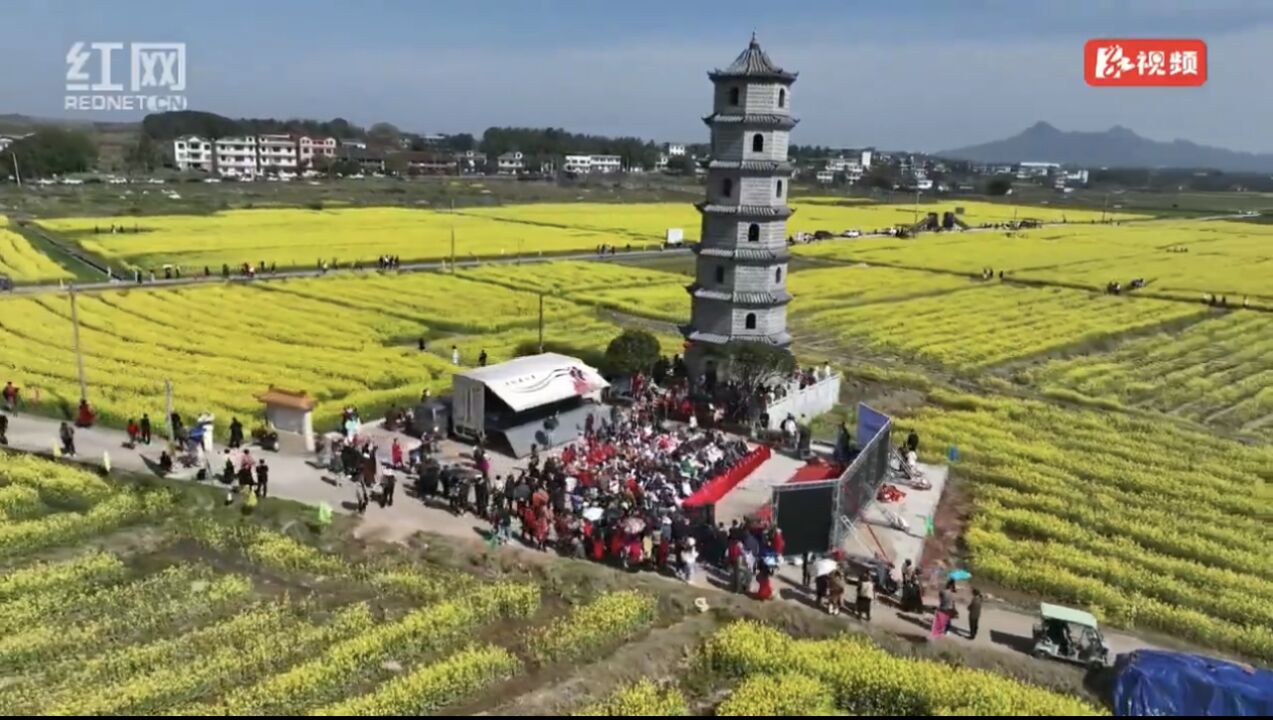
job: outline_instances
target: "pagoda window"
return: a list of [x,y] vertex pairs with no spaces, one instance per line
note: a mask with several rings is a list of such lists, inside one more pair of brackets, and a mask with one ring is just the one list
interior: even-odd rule
[[724,266],[717,266],[715,269],[715,279],[717,284],[724,284],[726,272]]
[[753,223],[748,226],[748,240],[751,242],[758,242],[760,239],[760,225]]
[[748,313],[745,318],[745,328],[749,330],[755,330],[757,321],[755,313]]
[[775,283],[782,283],[782,272],[783,274],[782,268],[777,268],[775,275]]
[[758,133],[753,136],[752,145],[752,150],[755,152],[763,152],[764,148],[764,138],[762,134]]
[[779,199],[783,197],[784,187],[783,181],[779,178],[776,185],[776,195]]
[[740,103],[740,88],[736,87],[732,87],[729,91],[729,102],[731,106],[738,106]]
[[777,106],[780,108],[784,108],[786,104],[786,89],[780,89],[778,95],[778,99]]
[[724,178],[722,182],[722,193],[723,197],[728,198],[732,197],[733,183],[732,178]]

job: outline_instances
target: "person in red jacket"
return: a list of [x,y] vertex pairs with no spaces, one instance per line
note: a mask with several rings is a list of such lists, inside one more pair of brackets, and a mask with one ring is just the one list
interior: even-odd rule
[[85,399],[81,399],[77,412],[75,426],[82,428],[87,428],[92,426],[95,420],[95,414]]

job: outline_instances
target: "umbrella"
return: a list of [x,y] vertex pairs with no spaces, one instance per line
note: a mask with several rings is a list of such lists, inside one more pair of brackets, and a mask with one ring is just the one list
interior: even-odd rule
[[583,518],[591,522],[595,522],[604,516],[604,509],[595,506],[584,509],[582,513]]
[[645,529],[646,525],[645,521],[639,518],[628,518],[623,524],[624,531],[630,534],[636,534],[641,532]]
[[814,573],[815,577],[821,577],[829,575],[837,569],[838,565],[836,561],[829,558],[821,558],[814,562]]
[[960,569],[951,571],[948,575],[948,579],[956,581],[963,581],[970,580],[972,576],[971,573],[966,570]]

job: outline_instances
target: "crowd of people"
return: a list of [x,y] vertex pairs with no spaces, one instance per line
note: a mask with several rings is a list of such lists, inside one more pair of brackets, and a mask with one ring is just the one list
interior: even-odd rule
[[652,389],[627,410],[615,412],[607,423],[593,414],[585,423],[584,438],[565,447],[558,457],[541,458],[537,447],[532,449],[528,465],[516,474],[491,476],[487,459],[479,452],[472,477],[428,462],[420,470],[420,489],[423,497],[442,494],[457,511],[471,511],[492,521],[495,543],[508,540],[515,524],[525,542],[532,547],[553,548],[565,555],[610,561],[627,568],[655,566],[689,573],[702,546],[692,509],[682,503],[708,482],[741,462],[750,451],[746,443],[713,430],[699,431],[684,425],[665,430],[660,423],[659,393]]

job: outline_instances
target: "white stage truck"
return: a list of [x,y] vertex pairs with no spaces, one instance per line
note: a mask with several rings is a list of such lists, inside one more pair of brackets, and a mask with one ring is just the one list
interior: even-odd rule
[[554,352],[519,358],[491,366],[466,370],[453,376],[452,401],[453,428],[457,436],[471,441],[483,436],[497,449],[505,449],[516,458],[529,454],[531,445],[547,448],[570,442],[582,436],[589,414],[597,425],[610,422],[609,409],[601,403],[601,394],[610,385],[596,369],[575,358]]

